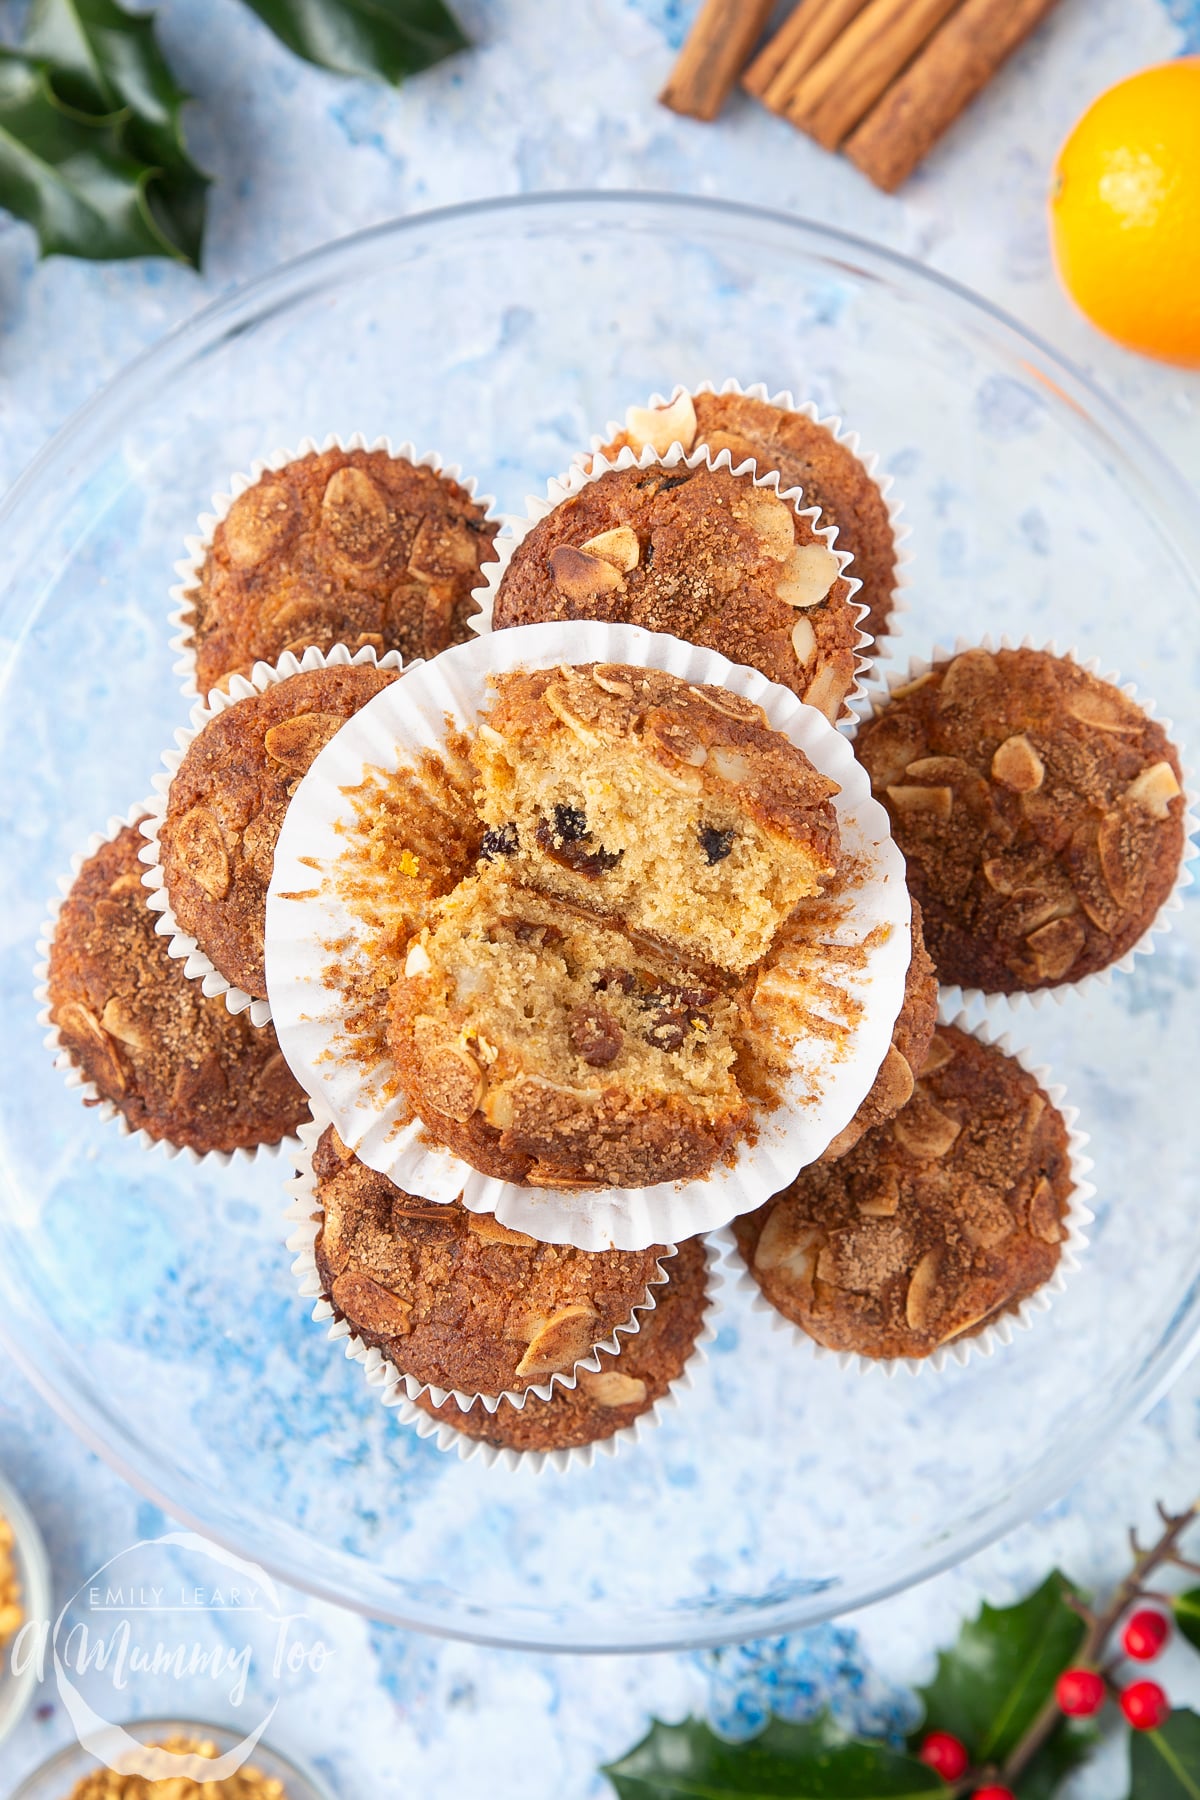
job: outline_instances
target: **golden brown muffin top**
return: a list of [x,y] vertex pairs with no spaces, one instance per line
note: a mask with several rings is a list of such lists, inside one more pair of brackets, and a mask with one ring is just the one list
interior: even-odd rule
[[406,660],[431,656],[470,637],[468,621],[477,609],[469,597],[491,552],[497,527],[457,481],[379,450],[334,450],[299,457],[278,471],[267,471],[235,500],[214,532],[193,604],[198,688],[203,696],[234,672],[248,674],[256,659],[274,663],[288,649],[300,655],[308,646],[399,650]]
[[546,1452],[574,1448],[611,1437],[655,1406],[682,1372],[700,1334],[707,1303],[707,1270],[703,1238],[686,1240],[668,1265],[668,1282],[655,1288],[656,1309],[642,1315],[639,1333],[623,1339],[620,1355],[600,1351],[600,1372],[581,1370],[574,1390],[556,1386],[549,1401],[532,1395],[520,1409],[503,1399],[494,1414],[477,1405],[465,1413],[451,1397],[437,1405],[429,1394],[421,1394],[414,1403],[430,1416],[447,1422],[464,1435],[518,1450]]
[[138,852],[145,842],[136,826],[128,826],[85,861],[59,913],[49,958],[50,1015],[75,1066],[130,1123],[153,1137],[203,1153],[278,1142],[308,1117],[308,1100],[282,1057],[273,1029],[254,1029],[246,1015],[232,1016],[221,996],[209,998],[168,954],[166,939],[156,934]]
[[837,558],[813,525],[771,491],[729,471],[658,466],[608,471],[553,508],[517,546],[495,596],[495,628],[547,620],[593,619],[630,623],[715,649],[731,660],[757,668],[835,720],[854,679],[858,616]]
[[926,940],[941,981],[1005,994],[1074,982],[1119,960],[1142,937],[1174,885],[1184,845],[1184,811],[1178,755],[1162,728],[1121,691],[1063,657],[1042,651],[974,649],[938,663],[928,673],[896,691],[860,731],[855,745],[907,860],[910,885],[923,907]]
[[159,839],[165,887],[180,930],[193,937],[224,978],[257,998],[265,998],[264,941],[266,896],[272,872],[275,847],[288,804],[309,766],[346,720],[399,676],[368,665],[340,665],[295,674],[228,707],[210,719],[193,740],[171,782]]
[[1045,1284],[1058,1265],[1072,1185],[1066,1123],[1035,1081],[1012,1057],[953,1027],[938,1027],[911,1101],[890,1120],[869,1132],[837,1162],[813,1164],[763,1207],[734,1222],[739,1246],[766,1298],[821,1345],[874,1358],[924,1357],[946,1342],[977,1330]]
[[589,1252],[569,1246],[545,1244],[455,1204],[440,1204],[413,1197],[358,1161],[330,1128],[321,1136],[313,1158],[317,1200],[323,1215],[315,1248],[325,1296],[359,1336],[388,1356],[400,1371],[435,1386],[480,1394],[520,1391],[570,1369],[642,1303],[664,1249]]

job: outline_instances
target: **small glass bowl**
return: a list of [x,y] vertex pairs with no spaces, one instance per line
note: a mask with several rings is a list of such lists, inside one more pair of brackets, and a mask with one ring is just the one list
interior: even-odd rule
[[[0,1474],[0,1517],[6,1518],[14,1534],[14,1557],[21,1586],[21,1603],[27,1620],[48,1620],[51,1615],[52,1590],[48,1557],[40,1532],[24,1503],[4,1477]],[[13,1675],[10,1670],[11,1641],[0,1650],[0,1744],[4,1741],[27,1711],[38,1683],[37,1659],[31,1657],[21,1674]]]
[[[68,1800],[75,1783],[102,1765],[78,1743],[60,1749],[38,1767],[15,1789],[8,1800]],[[122,1728],[140,1743],[155,1743],[177,1736],[214,1742],[221,1753],[235,1748],[243,1740],[240,1733],[223,1726],[176,1718],[158,1718],[125,1723]],[[332,1789],[320,1783],[314,1774],[260,1742],[246,1762],[263,1775],[282,1780],[287,1800],[338,1800]]]

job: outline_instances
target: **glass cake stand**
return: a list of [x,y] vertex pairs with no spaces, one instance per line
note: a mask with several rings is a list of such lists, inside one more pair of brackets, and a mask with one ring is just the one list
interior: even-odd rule
[[643,1447],[588,1471],[535,1477],[461,1464],[399,1426],[297,1297],[285,1249],[280,1165],[228,1169],[148,1154],[79,1106],[43,1053],[30,995],[34,941],[57,877],[90,833],[141,796],[184,714],[167,641],[171,566],[210,495],[257,455],[331,430],[407,437],[460,463],[513,510],[627,404],[680,380],[762,379],[845,415],[895,478],[914,534],[906,648],[990,632],[1074,645],[1154,697],[1184,742],[1198,743],[1195,663],[1200,528],[1195,499],[1152,442],[1063,361],[988,305],[899,257],[799,220],[712,201],[610,193],[490,202],[420,216],[334,244],[258,281],[175,332],[81,412],[37,460],[0,514],[4,694],[1,716],[0,1330],[14,1356],[84,1438],[166,1509],[296,1585],[394,1621],[489,1642],[577,1649],[692,1646],[795,1628],[889,1593],[965,1556],[1067,1488],[1114,1432],[1159,1396],[1197,1346],[1200,1246],[1195,1071],[1200,1065],[1200,906],[1188,902],[1156,954],[1114,982],[1016,1016],[1012,1031],[1064,1080],[1094,1140],[1098,1214],[1086,1263],[1036,1327],[989,1361],[888,1383],[797,1354],[739,1305],[730,1305],[695,1389]]

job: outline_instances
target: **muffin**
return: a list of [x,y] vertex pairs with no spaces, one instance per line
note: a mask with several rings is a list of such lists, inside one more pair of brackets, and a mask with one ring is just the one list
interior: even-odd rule
[[822,1346],[871,1358],[922,1357],[1011,1311],[1055,1275],[1073,1188],[1067,1124],[1033,1077],[1004,1052],[954,1027],[938,1027],[911,1101],[891,1119],[868,1132],[838,1160],[812,1165],[763,1207],[733,1223],[747,1267],[768,1301]]
[[495,629],[547,620],[594,619],[632,624],[708,647],[781,683],[835,721],[854,682],[859,614],[839,557],[807,518],[746,475],[680,464],[607,470],[536,522],[513,551],[496,593],[492,620]]
[[1032,991],[1082,979],[1119,961],[1143,936],[1175,884],[1186,838],[1179,757],[1160,725],[1117,688],[1050,651],[980,648],[937,662],[928,672],[896,689],[859,731],[856,746],[907,860],[910,885],[923,910],[926,941],[941,982],[1003,994]]
[[850,1123],[831,1141],[821,1160],[836,1160],[856,1143],[865,1132],[893,1116],[912,1097],[916,1074],[921,1070],[930,1048],[938,1012],[938,985],[933,965],[925,947],[919,903],[912,901],[911,952],[901,1007],[894,1026],[888,1051],[874,1083]]
[[480,808],[489,832],[485,847],[515,877],[651,935],[684,955],[740,971],[759,959],[798,902],[816,892],[836,868],[840,837],[831,798],[839,791],[783,734],[771,730],[762,709],[720,688],[693,685],[666,673],[613,663],[494,676],[496,697],[484,715],[472,752],[480,775]]
[[750,457],[760,473],[779,472],[781,489],[802,488],[805,504],[819,506],[823,524],[838,527],[837,546],[853,555],[852,573],[863,583],[855,599],[869,610],[862,628],[877,638],[889,629],[897,580],[897,546],[891,515],[880,486],[854,451],[809,414],[780,407],[739,393],[682,393],[662,408],[630,407],[625,428],[603,451],[612,460],[625,444],[638,453],[648,444],[662,455],[675,440],[687,451],[704,446],[715,454],[728,448],[734,468]]
[[566,1374],[645,1303],[648,1287],[662,1279],[657,1262],[670,1252],[660,1244],[635,1252],[583,1250],[544,1243],[499,1224],[493,1216],[415,1198],[360,1162],[329,1127],[314,1150],[315,1197],[322,1214],[314,1252],[324,1295],[357,1336],[418,1382],[475,1396],[522,1391],[556,1374]]
[[184,596],[192,605],[197,688],[203,696],[234,673],[248,674],[258,659],[274,664],[284,652],[343,645],[400,651],[406,660],[432,655],[467,638],[481,565],[491,557],[496,526],[463,486],[448,476],[379,450],[329,449],[298,457],[277,470],[269,470],[235,499],[214,530],[194,589]]
[[247,1018],[230,1014],[221,998],[208,998],[169,955],[148,905],[138,853],[143,841],[137,826],[130,824],[85,861],[61,907],[50,944],[47,983],[50,1018],[72,1063],[97,1092],[86,1104],[111,1103],[134,1130],[143,1130],[153,1139],[202,1154],[277,1143],[308,1117],[308,1099],[286,1066],[272,1029],[254,1029]]
[[519,1409],[505,1398],[493,1414],[478,1406],[464,1412],[451,1397],[438,1404],[428,1392],[418,1395],[414,1404],[426,1414],[453,1427],[457,1432],[500,1448],[545,1453],[578,1448],[613,1436],[653,1409],[683,1372],[700,1335],[708,1302],[707,1262],[701,1237],[685,1241],[667,1265],[668,1280],[654,1290],[655,1310],[641,1314],[639,1332],[623,1340],[620,1353],[599,1352],[600,1372],[580,1370],[575,1389],[556,1386],[548,1401],[531,1395]]
[[735,1075],[739,1000],[727,976],[702,976],[614,926],[547,895],[509,883],[500,871],[485,869],[434,906],[432,922],[412,941],[403,976],[391,990],[389,1043],[408,1102],[436,1138],[486,1175],[533,1186],[634,1188],[704,1175],[745,1133],[750,1115]]
[[295,674],[228,706],[210,718],[189,745],[169,787],[165,814],[158,832],[159,861],[166,893],[179,930],[192,937],[225,980],[257,999],[265,999],[264,942],[266,896],[271,878],[275,847],[288,804],[310,764],[348,718],[399,677],[397,671],[344,663]]

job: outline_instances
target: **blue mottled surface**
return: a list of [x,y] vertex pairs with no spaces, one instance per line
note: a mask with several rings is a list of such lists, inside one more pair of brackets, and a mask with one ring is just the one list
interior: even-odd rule
[[[323,76],[296,63],[232,0],[178,0],[164,7],[164,38],[197,102],[190,131],[198,153],[218,177],[205,278],[161,266],[35,265],[27,231],[0,223],[0,482],[6,482],[81,399],[170,326],[237,281],[356,226],[463,197],[547,187],[640,185],[750,199],[849,227],[916,256],[996,299],[1092,370],[1195,476],[1200,473],[1199,382],[1108,347],[1073,313],[1051,278],[1042,219],[1045,172],[1062,133],[1097,90],[1135,67],[1200,45],[1200,8],[1181,0],[1069,0],[896,201],[875,194],[852,172],[747,104],[736,104],[718,131],[674,119],[651,104],[693,7],[678,0],[598,0],[554,9],[533,0],[459,0],[480,48],[398,94]],[[1182,1501],[1200,1484],[1196,1410],[1200,1379],[1191,1375],[1064,1502],[967,1565],[838,1627],[712,1654],[594,1660],[481,1651],[369,1624],[323,1604],[295,1602],[336,1655],[324,1674],[288,1681],[271,1735],[316,1762],[340,1795],[449,1793],[536,1797],[601,1791],[591,1771],[642,1731],[647,1715],[702,1707],[735,1736],[773,1706],[798,1717],[825,1700],[849,1723],[895,1732],[906,1722],[902,1684],[928,1675],[934,1648],[981,1595],[1010,1600],[1056,1557],[1086,1584],[1122,1567],[1124,1524],[1148,1518],[1153,1495]],[[161,1514],[87,1454],[12,1372],[0,1400],[0,1464],[31,1502],[50,1542],[60,1598],[113,1553],[164,1528]],[[301,1386],[316,1383],[350,1407],[350,1427],[337,1447],[352,1478],[356,1437],[379,1423],[314,1332],[296,1333],[290,1302],[246,1287],[256,1357],[228,1363],[239,1379],[267,1380],[280,1411],[257,1422],[254,1452],[269,1467]],[[162,1355],[164,1432],[185,1398],[195,1417],[224,1416],[230,1396],[189,1387],[197,1345],[220,1367],[204,1285],[188,1265],[169,1280],[143,1338]],[[121,1322],[113,1287],[87,1278],[105,1255],[103,1221],[86,1230],[87,1165],[63,1167],[54,1190],[80,1324],[102,1335]],[[962,530],[953,476],[934,484],[901,447],[891,467],[923,494],[921,523],[947,605],[966,574],[987,566],[989,547]],[[91,769],[78,779],[70,724],[45,761],[63,842],[71,842],[121,790],[122,773]],[[974,395],[975,425],[998,457],[1038,449],[1028,391],[999,377]],[[122,1241],[138,1245],[127,1288],[163,1264],[155,1178],[129,1150]],[[109,596],[112,646],[140,669],[161,656],[157,590]],[[1120,1000],[1134,1057],[1188,977],[1179,966],[1143,973]],[[33,1715],[0,1754],[0,1795],[70,1730],[50,1692]],[[1088,1102],[1107,1118],[1122,1182],[1136,1191],[1145,1156],[1121,1139],[1123,1086],[1096,1067]],[[258,1211],[213,1184],[205,1202],[255,1266],[269,1235]],[[1024,506],[1017,520],[1024,568],[1052,567],[1051,503]],[[142,1681],[129,1711],[212,1706],[209,1688]],[[1081,1784],[1097,1800],[1124,1791],[1121,1770],[1103,1759]],[[388,1449],[418,1492],[429,1456],[400,1441]],[[352,1479],[310,1496],[334,1532]],[[73,721],[101,691],[97,674],[75,681],[64,713]],[[178,522],[118,512],[120,530],[176,532]],[[519,369],[529,322],[515,311],[503,349]],[[5,919],[5,956],[29,941],[36,918]],[[361,1541],[372,1520],[346,1517],[345,1532]],[[1100,1251],[1122,1265],[1122,1239],[1112,1233]],[[297,1347],[295,1362],[271,1350],[282,1333]],[[940,1426],[951,1442],[960,1423],[949,1405]],[[1187,1670],[1170,1671],[1173,1693],[1186,1698]],[[1123,624],[1118,583],[1107,616]]]

